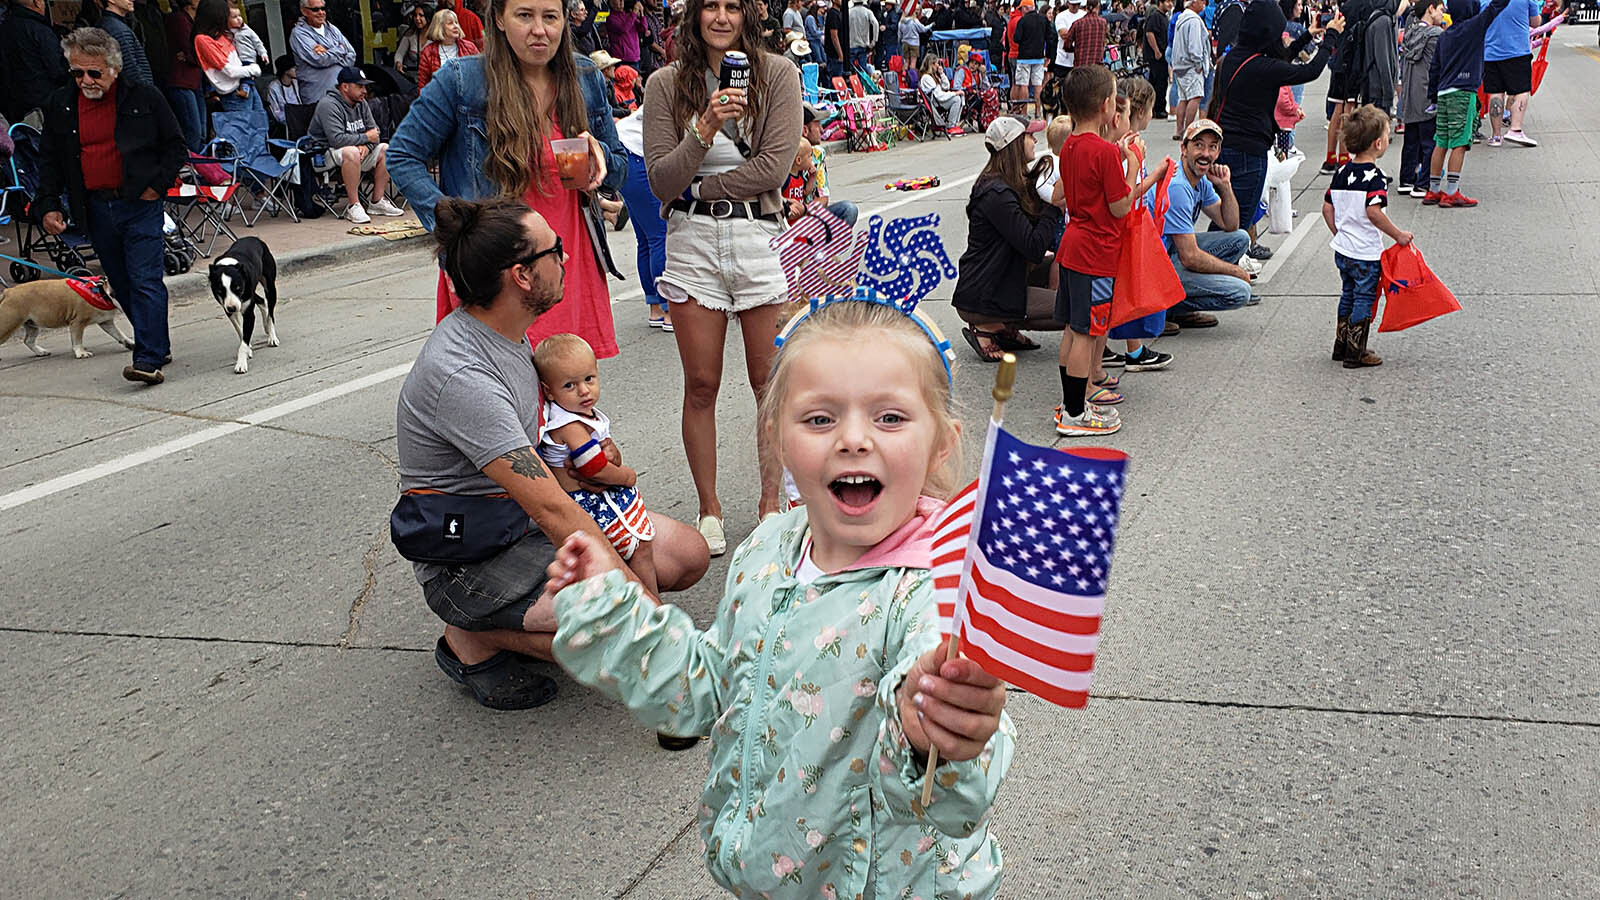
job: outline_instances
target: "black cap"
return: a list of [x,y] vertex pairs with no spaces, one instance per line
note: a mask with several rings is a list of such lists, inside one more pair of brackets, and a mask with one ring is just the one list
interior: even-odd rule
[[337,79],[339,84],[349,84],[370,85],[374,83],[372,80],[365,78],[360,69],[354,66],[345,66],[340,69]]

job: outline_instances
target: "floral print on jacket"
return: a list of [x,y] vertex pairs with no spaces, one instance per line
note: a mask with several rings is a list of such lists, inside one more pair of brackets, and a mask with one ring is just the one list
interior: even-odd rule
[[710,734],[712,757],[698,812],[704,853],[711,876],[737,897],[958,900],[993,897],[1000,880],[1003,856],[986,823],[1013,752],[1015,733],[1007,716],[977,760],[939,764],[931,805],[920,805],[924,764],[904,737],[894,693],[917,657],[941,642],[925,554],[927,524],[938,507],[930,503],[891,541],[918,531],[924,550],[870,555],[893,563],[846,570],[801,586],[794,577],[807,531],[804,509],[768,519],[734,552],[717,618],[708,630],[698,630],[682,609],[654,603],[617,571],[570,586],[558,594],[555,656],[574,677],[625,703],[647,725],[670,734]]

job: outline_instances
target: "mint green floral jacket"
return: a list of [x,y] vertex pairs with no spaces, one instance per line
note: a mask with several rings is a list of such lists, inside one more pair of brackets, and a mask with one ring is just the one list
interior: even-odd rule
[[931,519],[940,504],[924,499],[916,518],[851,568],[800,587],[793,576],[808,528],[803,509],[768,519],[734,552],[717,620],[703,632],[677,607],[654,604],[617,571],[570,586],[558,594],[555,656],[575,678],[625,703],[644,724],[669,734],[711,735],[712,759],[698,814],[705,857],[711,876],[738,897],[956,900],[993,897],[1001,877],[1002,853],[985,825],[1013,753],[1015,733],[1007,716],[978,759],[938,765],[932,804],[920,805],[924,765],[906,740],[898,718],[895,691],[918,656],[941,643],[928,569]]

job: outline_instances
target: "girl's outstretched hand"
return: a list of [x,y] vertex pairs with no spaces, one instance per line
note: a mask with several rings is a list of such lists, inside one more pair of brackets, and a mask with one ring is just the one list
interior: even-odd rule
[[955,761],[971,760],[979,755],[997,729],[1006,701],[1005,685],[969,659],[946,660],[946,646],[942,643],[919,658],[908,673],[898,692],[902,726],[912,746],[925,755],[931,747],[937,747],[941,759]]
[[547,568],[547,579],[537,605],[553,604],[555,594],[572,584],[617,568],[614,556],[598,537],[583,530],[570,535],[559,549],[555,559]]

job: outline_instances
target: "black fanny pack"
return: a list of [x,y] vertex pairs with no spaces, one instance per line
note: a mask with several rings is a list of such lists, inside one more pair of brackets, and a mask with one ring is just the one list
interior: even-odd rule
[[497,554],[526,535],[533,524],[525,510],[507,494],[483,495],[459,495],[427,490],[404,491],[391,514],[391,540],[401,556],[412,562],[446,566],[455,566],[483,561]]

